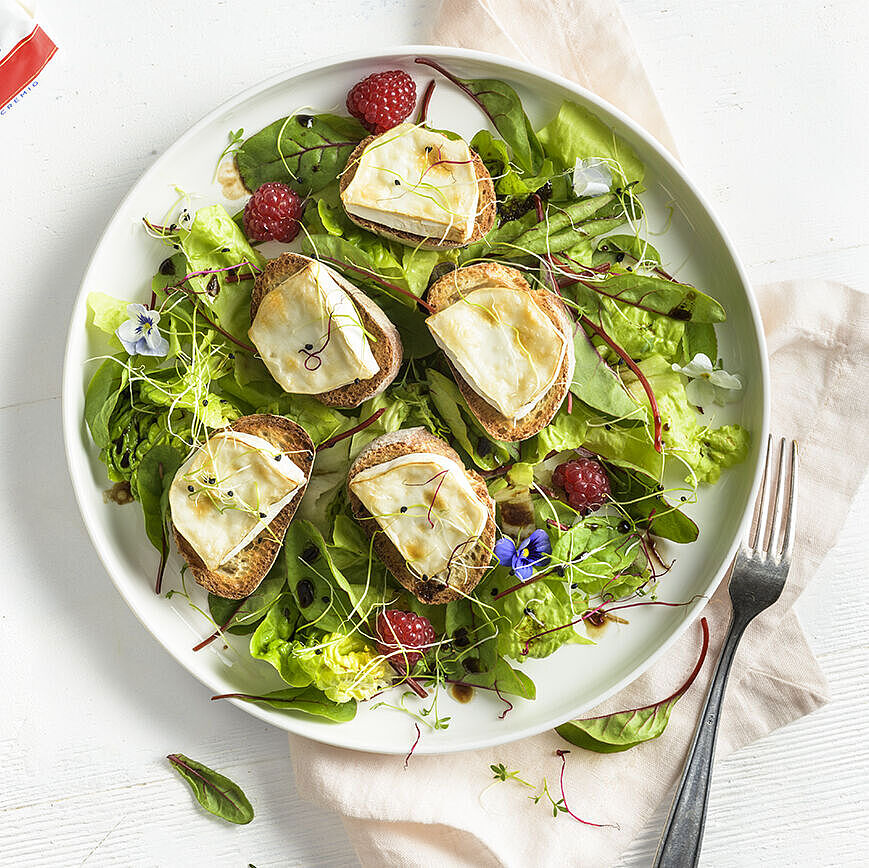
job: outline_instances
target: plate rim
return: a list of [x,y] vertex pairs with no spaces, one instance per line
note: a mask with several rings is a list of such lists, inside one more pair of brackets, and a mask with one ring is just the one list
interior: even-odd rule
[[[592,700],[574,708],[564,720],[571,719],[607,700],[649,670],[682,636],[696,620],[728,572],[737,549],[748,528],[762,477],[764,447],[769,435],[770,395],[768,351],[758,303],[743,263],[727,231],[707,199],[679,161],[649,132],[617,107],[576,82],[523,61],[484,51],[429,44],[407,44],[385,47],[378,51],[360,50],[338,53],[293,66],[245,88],[208,111],[175,139],[132,184],[108,218],[84,270],[71,310],[78,310],[96,260],[120,212],[139,189],[144,187],[163,161],[220,114],[237,107],[267,89],[328,67],[367,60],[377,63],[400,56],[427,55],[442,60],[463,60],[504,67],[567,89],[618,120],[671,167],[691,191],[709,219],[735,269],[745,294],[760,355],[761,425],[757,437],[759,448],[747,505],[719,570],[710,578],[703,596],[686,608],[686,614],[662,643],[624,676]],[[98,540],[96,526],[88,521],[91,510],[77,476],[74,454],[81,451],[80,436],[82,421],[74,411],[73,390],[80,390],[80,363],[71,359],[75,332],[81,325],[71,313],[64,351],[61,393],[61,411],[66,464],[79,512],[91,543],[114,586],[136,618],[159,645],[198,682],[219,693],[220,687],[212,684],[210,679],[193,670],[181,653],[163,643],[129,598],[111,559]],[[404,755],[405,745],[392,750],[355,744],[352,739],[340,738],[345,726],[326,723],[312,732],[299,733],[293,725],[298,718],[288,715],[278,723],[270,712],[253,703],[233,699],[229,702],[248,714],[285,731],[328,745],[382,755]],[[437,739],[423,740],[416,751],[419,755],[440,755],[474,750],[505,744],[545,732],[565,721],[559,719],[490,735],[482,734],[461,744],[438,745]]]

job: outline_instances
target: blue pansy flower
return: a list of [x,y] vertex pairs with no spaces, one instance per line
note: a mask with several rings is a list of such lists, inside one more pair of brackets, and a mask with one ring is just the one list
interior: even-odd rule
[[160,313],[155,310],[150,310],[141,304],[129,304],[127,310],[130,318],[119,326],[115,333],[129,355],[160,356],[165,356],[169,348],[169,341],[161,335],[157,324],[160,319]]
[[537,529],[517,547],[515,543],[507,537],[503,537],[496,542],[494,549],[494,553],[502,565],[511,567],[514,574],[524,581],[530,578],[535,568],[547,564],[552,550],[550,539],[544,530]]

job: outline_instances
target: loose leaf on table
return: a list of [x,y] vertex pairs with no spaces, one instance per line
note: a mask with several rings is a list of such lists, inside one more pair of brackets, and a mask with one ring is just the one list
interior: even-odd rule
[[235,154],[236,166],[246,187],[253,192],[265,182],[276,181],[286,183],[304,192],[320,190],[333,181],[344,168],[350,154],[367,133],[356,120],[331,114],[309,115],[296,114],[276,121],[246,140]]
[[461,79],[446,70],[438,62],[425,58],[417,58],[415,62],[434,68],[467,94],[481,109],[510,148],[514,161],[525,171],[535,174],[540,170],[544,159],[542,147],[522,107],[521,101],[515,90],[503,81],[492,79]]
[[249,801],[238,785],[226,777],[196,761],[181,754],[171,754],[166,757],[174,769],[188,782],[199,804],[209,812],[229,822],[237,824],[248,824],[254,819],[254,811]]
[[337,722],[347,722],[355,717],[357,705],[355,700],[339,703],[327,698],[322,691],[312,686],[298,688],[290,688],[279,690],[262,695],[255,695],[240,693],[224,694],[212,697],[213,700],[234,698],[248,702],[257,703],[280,710],[297,711],[314,716],[321,717]]
[[708,650],[709,636],[708,624],[705,618],[700,619],[703,635],[701,651],[697,663],[687,679],[679,689],[662,701],[650,705],[596,717],[570,721],[556,728],[556,733],[575,746],[599,753],[611,753],[624,751],[660,736],[667,727],[673,707],[693,683],[701,669]]
[[699,532],[696,523],[677,508],[668,503],[660,492],[657,480],[639,471],[607,464],[607,475],[610,481],[612,499],[619,504],[632,519],[648,527],[649,531],[657,536],[669,539],[678,543],[690,543],[697,539]]

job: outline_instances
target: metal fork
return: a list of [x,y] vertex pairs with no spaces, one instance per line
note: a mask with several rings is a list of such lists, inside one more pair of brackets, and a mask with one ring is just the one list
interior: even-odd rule
[[[749,623],[779,598],[789,570],[794,540],[793,527],[796,513],[797,445],[782,438],[779,446],[777,468],[771,468],[772,437],[768,441],[762,488],[755,509],[756,520],[735,560],[729,586],[733,611],[730,625],[656,855],[652,868],[688,868],[697,864],[702,843],[715,744],[726,684],[739,641]],[[770,504],[774,487],[774,501]]]

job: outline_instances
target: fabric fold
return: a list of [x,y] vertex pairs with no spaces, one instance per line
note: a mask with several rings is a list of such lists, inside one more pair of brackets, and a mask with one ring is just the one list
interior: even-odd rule
[[[563,814],[555,819],[545,798],[534,805],[529,789],[514,781],[493,785],[489,764],[502,762],[536,785],[545,779],[556,800],[561,762],[554,751],[570,747],[552,732],[493,749],[438,757],[414,756],[405,771],[402,759],[359,753],[289,737],[298,790],[305,797],[340,813],[363,866],[557,866],[569,861],[590,868],[614,864],[677,781],[714,666],[708,662],[692,689],[681,700],[663,736],[624,753],[604,755],[573,749],[566,759],[565,792],[571,809],[590,822],[612,824],[602,828],[580,824]],[[863,405],[866,390],[862,381],[869,359],[869,295],[831,282],[810,280],[778,283],[757,290],[769,348],[772,389],[772,432],[799,440],[801,457],[797,543],[793,566],[783,597],[749,627],[738,653],[728,689],[719,741],[719,758],[824,705],[829,695],[826,681],[791,607],[834,542],[866,470],[869,418]],[[575,80],[625,111],[675,153],[671,136],[615,0],[561,0],[546,5],[519,0],[445,0],[433,42],[482,49],[542,66]],[[647,672],[593,712],[598,714],[642,705],[666,695],[695,662],[700,630],[695,625]],[[710,661],[717,658],[731,613],[725,582],[704,610],[711,632]]]

